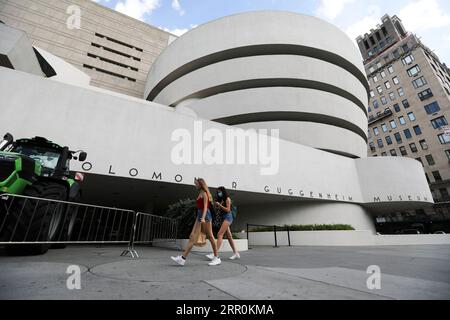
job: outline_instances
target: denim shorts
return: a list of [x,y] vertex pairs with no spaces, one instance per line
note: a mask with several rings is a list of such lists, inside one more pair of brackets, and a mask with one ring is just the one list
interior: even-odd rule
[[[209,209],[208,209],[205,216],[205,221],[208,222],[212,221],[212,215]],[[198,209],[197,214],[197,218],[200,223],[202,218],[203,213],[203,209]]]
[[225,221],[229,222],[230,226],[232,224],[234,219],[233,220],[233,216],[231,212],[229,213],[224,214],[220,217],[222,217],[223,221]]

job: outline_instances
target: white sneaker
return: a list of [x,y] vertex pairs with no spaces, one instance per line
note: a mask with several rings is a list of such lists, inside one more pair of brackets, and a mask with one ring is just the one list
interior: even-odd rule
[[238,253],[236,253],[228,259],[233,260],[240,259],[240,254]]
[[181,257],[183,256],[178,256],[176,257],[171,257],[172,260],[179,264],[179,265],[184,266],[186,261],[184,261],[186,260]]
[[207,258],[212,261],[213,259],[214,261],[214,257],[215,257],[213,253],[205,256],[207,257]]
[[213,261],[209,263],[209,266],[216,266],[221,264],[221,259],[217,257],[213,257],[215,258],[212,260]]

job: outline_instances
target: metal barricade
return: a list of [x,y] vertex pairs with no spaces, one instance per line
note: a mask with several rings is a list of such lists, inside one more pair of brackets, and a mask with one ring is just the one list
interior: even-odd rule
[[138,212],[136,216],[135,224],[133,228],[133,235],[128,248],[122,255],[130,254],[133,257],[139,257],[134,245],[145,245],[161,242],[175,242],[177,237],[177,220],[165,217],[144,213]]
[[123,251],[122,256],[130,254],[132,258],[139,257],[134,245],[151,244],[158,242],[164,242],[175,241],[177,236],[177,220],[159,216],[123,209],[48,199],[18,195],[2,194],[0,198],[0,245],[8,245],[8,247],[45,245],[88,244],[128,244],[127,250]]
[[16,245],[33,244],[104,244],[108,243],[115,244],[129,243],[132,232],[132,227],[135,222],[135,212],[130,210],[48,199],[16,195],[2,194],[0,198],[0,244]]

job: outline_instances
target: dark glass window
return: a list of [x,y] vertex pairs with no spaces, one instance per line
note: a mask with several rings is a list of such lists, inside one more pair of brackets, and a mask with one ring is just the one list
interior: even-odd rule
[[404,134],[407,139],[411,139],[412,137],[412,135],[409,129],[405,129],[404,132]]
[[441,110],[440,109],[438,102],[434,102],[425,106],[424,107],[427,114],[433,114]]
[[413,127],[414,131],[417,136],[422,134],[422,132],[420,126],[416,125],[418,126],[415,126]]
[[395,133],[394,135],[397,142],[400,143],[402,142],[402,139],[400,133]]
[[445,117],[443,116],[440,117],[432,120],[431,121],[432,124],[434,129],[438,129],[442,127],[443,126],[448,125],[448,123]]
[[442,178],[439,171],[433,171],[432,173],[435,180],[436,181],[442,181]]
[[385,138],[388,145],[392,145],[393,141],[392,143],[392,140],[390,136],[386,136],[386,138]]
[[433,93],[432,93],[431,89],[427,89],[419,93],[418,94],[418,95],[421,101],[423,101],[431,97],[433,97]]
[[410,106],[410,105],[407,99],[406,99],[402,101],[402,103],[405,109],[409,108]]
[[431,166],[435,165],[435,162],[433,157],[430,153],[430,155],[426,155],[426,159],[429,165]]

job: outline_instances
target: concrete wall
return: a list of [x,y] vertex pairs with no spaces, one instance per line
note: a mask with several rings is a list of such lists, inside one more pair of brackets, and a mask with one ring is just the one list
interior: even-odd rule
[[[151,65],[156,58],[167,45],[171,34],[96,3],[90,0],[8,0],[0,2],[0,18],[5,24],[24,31],[32,41],[33,45],[43,49],[65,60],[89,75],[92,79],[91,84],[98,87],[137,97],[143,97],[146,78]],[[80,29],[67,27],[67,23],[74,14],[74,5],[80,9],[81,19]],[[115,73],[113,75],[98,71],[96,68]],[[95,35],[97,34],[108,37],[114,41]],[[94,68],[86,68],[84,64]]]
[[[392,246],[419,245],[446,245],[450,244],[450,235],[376,235],[369,231],[303,231],[301,232],[290,232],[290,240],[292,246],[381,246],[385,245]],[[274,232],[252,232],[249,237],[249,247],[256,246],[274,246]],[[287,232],[277,232],[277,241],[279,246],[288,246],[288,241]]]

